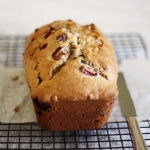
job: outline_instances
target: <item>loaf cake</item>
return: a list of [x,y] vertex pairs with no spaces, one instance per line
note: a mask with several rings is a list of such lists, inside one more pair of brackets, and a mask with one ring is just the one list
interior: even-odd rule
[[25,70],[26,80],[29,87],[38,123],[43,129],[53,131],[64,131],[92,129],[96,129],[102,127],[107,122],[115,102],[118,95],[117,85],[116,85],[118,73],[117,68],[117,63],[113,47],[101,31],[93,24],[86,25],[82,26],[71,20],[59,20],[36,29],[32,34],[27,37],[25,48],[23,55],[23,61]]

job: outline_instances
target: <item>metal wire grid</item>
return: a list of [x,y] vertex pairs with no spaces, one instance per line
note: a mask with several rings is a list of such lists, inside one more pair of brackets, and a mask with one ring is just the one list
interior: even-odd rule
[[[112,123],[108,123],[103,127],[97,130],[87,130],[79,131],[57,132],[50,132],[42,130],[38,125],[34,123],[20,124],[6,124],[2,123],[0,126],[1,139],[0,144],[0,148],[3,149],[106,149],[104,150],[113,149],[131,149],[129,150],[134,149],[133,141],[132,140],[132,136],[130,132],[129,127],[127,122],[116,122]],[[141,129],[150,128],[150,121],[146,121],[143,123],[147,123],[147,126],[141,127]],[[147,136],[149,133],[143,133],[144,136],[147,141]]]
[[[114,47],[118,62],[119,62],[124,59],[135,58],[147,58],[148,56],[145,43],[144,42],[142,38],[139,34],[106,34],[108,39],[109,39],[113,46]],[[22,61],[22,54],[24,49],[25,39],[27,37],[23,36],[6,36],[2,35],[4,36],[0,36],[0,64],[4,64],[6,66],[18,67],[22,67],[23,66]]]
[[119,63],[122,60],[131,58],[142,59],[147,58],[148,56],[145,43],[144,42],[142,38],[139,34],[108,34],[107,36],[108,38],[111,42],[115,50],[115,52]]
[[[112,123],[108,123],[100,129],[94,130],[73,131],[63,132],[49,132],[41,129],[36,123],[16,124],[9,124],[1,123],[0,128],[0,132],[1,136],[0,141],[0,149],[72,149],[76,150],[81,149],[102,149],[106,150],[110,149],[115,150],[123,150],[121,149],[128,150],[133,150],[134,148],[132,137],[129,127],[128,123],[126,122],[114,122]],[[141,129],[146,142],[149,147],[148,142],[150,139],[150,132],[144,132],[145,129],[150,129],[150,121],[144,121],[139,125],[141,125]]]
[[[133,150],[134,148],[131,131],[127,122],[114,122],[112,123],[108,123],[100,129],[95,130],[91,130],[60,132],[53,132],[45,131],[39,127],[36,123],[16,124],[0,123],[0,149],[20,149],[18,150],[25,149],[72,149],[76,150],[81,149],[88,149],[93,150],[91,149],[120,150]],[[115,50],[118,61],[119,62],[124,59],[133,58],[146,58],[147,54],[146,47],[143,40],[141,36],[137,34],[107,34],[108,39],[111,41]],[[15,67],[22,67],[22,55],[24,47],[25,41],[25,36],[0,36],[0,63],[6,66]],[[141,130],[147,145],[150,150],[150,120],[147,120],[140,123]]]
[[27,37],[23,36],[0,36],[0,64],[2,64],[6,66],[13,67],[21,67],[23,66],[22,61],[22,55],[24,48],[25,42],[25,38]]

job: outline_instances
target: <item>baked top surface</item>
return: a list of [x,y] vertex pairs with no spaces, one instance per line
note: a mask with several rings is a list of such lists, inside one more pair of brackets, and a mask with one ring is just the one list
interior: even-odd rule
[[118,93],[116,84],[118,71],[117,70],[117,64],[116,59],[113,48],[109,42],[100,30],[93,24],[82,26],[70,20],[64,21],[56,21],[50,24],[41,27],[35,30],[35,32],[28,37],[26,43],[24,54],[23,53],[26,79],[31,91],[31,97],[33,98],[37,97],[41,101],[48,101],[71,100],[104,100],[115,99]]

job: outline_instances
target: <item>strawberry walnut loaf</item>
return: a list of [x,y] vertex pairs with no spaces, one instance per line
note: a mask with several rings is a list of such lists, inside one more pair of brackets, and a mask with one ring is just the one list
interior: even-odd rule
[[116,58],[112,46],[100,30],[93,24],[82,26],[71,20],[64,21],[56,21],[50,24],[41,27],[35,30],[35,32],[28,37],[26,43],[25,50],[23,55],[26,78],[27,83],[29,86],[38,123],[41,127],[47,130],[56,131],[76,130],[91,129],[95,129],[103,126],[107,122],[118,94],[117,86],[116,83],[118,74]]

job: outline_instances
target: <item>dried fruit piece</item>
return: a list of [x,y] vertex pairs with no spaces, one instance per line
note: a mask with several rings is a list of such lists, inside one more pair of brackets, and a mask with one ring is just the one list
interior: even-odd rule
[[88,29],[93,30],[95,29],[95,25],[93,23],[90,25],[88,25]]
[[38,29],[35,29],[35,33],[36,32],[40,29],[36,28]]
[[56,39],[59,41],[63,41],[64,43],[67,39],[67,34],[65,33],[62,34],[57,36]]
[[51,34],[53,34],[55,29],[52,27],[50,27],[49,31],[47,33],[44,37],[46,38],[44,39],[48,38]]
[[89,66],[81,66],[80,69],[83,74],[90,76],[97,76],[98,72],[97,74],[97,70]]
[[62,56],[62,55],[66,55],[68,52],[66,48],[64,47],[58,47],[52,55],[53,59],[56,60],[60,60]]
[[46,48],[48,44],[47,43],[43,45],[42,46],[41,48],[40,46],[40,50],[41,50]]

